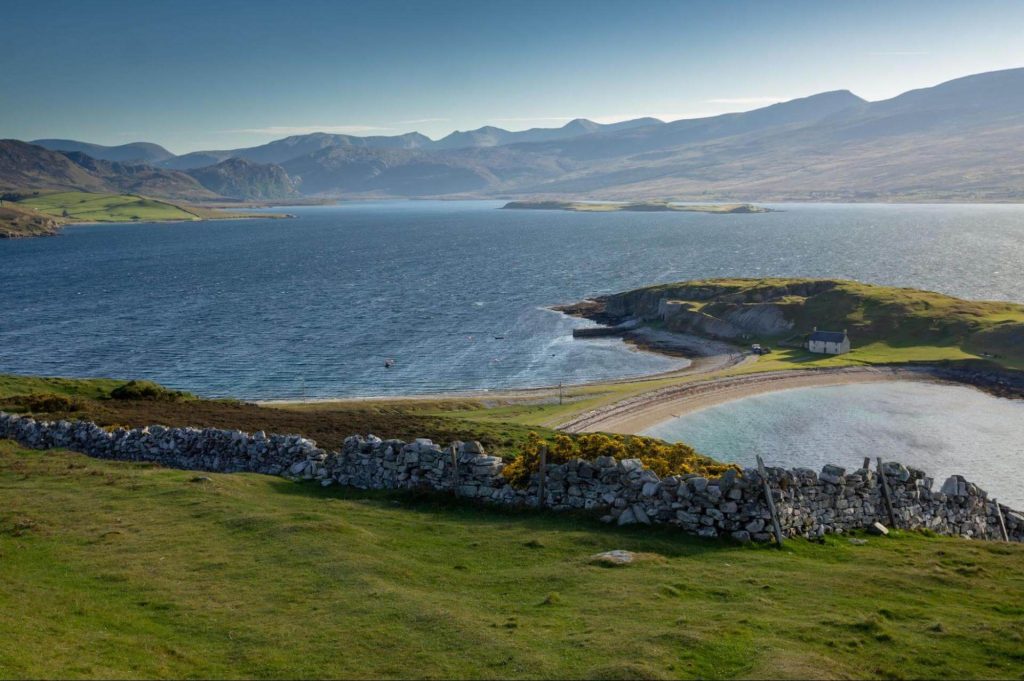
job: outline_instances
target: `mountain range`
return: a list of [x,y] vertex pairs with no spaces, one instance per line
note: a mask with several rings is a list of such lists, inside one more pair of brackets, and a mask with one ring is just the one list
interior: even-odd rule
[[[207,193],[222,196],[272,199],[301,195],[340,197],[506,197],[711,200],[919,200],[1024,201],[1024,68],[968,76],[872,103],[844,90],[827,92],[744,112],[667,123],[649,117],[607,125],[578,118],[559,128],[537,128],[515,132],[489,126],[470,131],[458,131],[436,141],[418,133],[367,137],[321,133],[293,136],[255,147],[194,152],[177,157],[156,144],[138,143],[109,147],[65,140],[35,140],[36,150],[63,153],[29,161],[23,148],[16,154],[0,152],[0,186],[16,181],[122,185],[155,186],[162,191]],[[52,162],[50,179],[42,169]]]

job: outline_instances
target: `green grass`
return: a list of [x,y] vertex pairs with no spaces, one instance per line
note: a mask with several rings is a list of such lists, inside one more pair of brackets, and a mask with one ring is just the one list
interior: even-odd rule
[[51,377],[44,377],[0,374],[0,399],[23,395],[50,393],[74,397],[97,399],[108,397],[112,390],[125,384],[125,380],[111,379],[82,379]]
[[[1024,547],[904,534],[855,546],[837,537],[822,545],[790,540],[784,550],[699,541],[668,530],[608,528],[583,517],[501,512],[430,498],[355,492],[254,475],[208,475],[210,482],[193,482],[196,473],[91,459],[72,453],[26,451],[8,441],[0,446],[0,677],[245,677],[694,678],[763,677],[814,678],[1019,678],[1024,659]],[[646,553],[649,559],[621,569],[590,565],[589,555],[616,548]]]
[[195,214],[171,203],[134,195],[103,194],[79,192],[58,192],[25,199],[19,202],[20,206],[33,208],[45,214],[60,217],[66,212],[68,219],[81,222],[169,221],[200,219]]

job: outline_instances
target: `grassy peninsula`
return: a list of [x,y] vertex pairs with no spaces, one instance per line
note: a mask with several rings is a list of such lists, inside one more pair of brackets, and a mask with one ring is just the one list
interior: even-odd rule
[[[654,327],[676,332],[697,334],[744,345],[754,342],[776,345],[779,351],[753,364],[761,371],[770,363],[827,366],[847,364],[881,364],[907,362],[982,360],[1008,368],[1024,369],[1024,305],[998,301],[969,301],[934,292],[840,280],[767,278],[761,279],[711,279],[657,285],[602,297],[578,309],[578,314],[608,323],[634,318]],[[849,332],[853,351],[837,357],[810,354],[802,349],[802,340],[815,328]]]
[[279,218],[288,216],[275,214],[251,214],[225,211],[131,194],[112,194],[72,191],[46,193],[36,192],[14,201],[5,200],[0,208],[0,236],[7,237],[42,236],[56,234],[62,226],[70,224],[101,222],[167,222],[251,218]]
[[544,201],[512,201],[503,206],[503,209],[532,210],[558,210],[574,212],[692,212],[722,214],[762,213],[774,211],[767,208],[745,203],[737,204],[709,204],[705,205],[689,204],[681,204],[659,201],[625,202],[578,202],[546,200]]

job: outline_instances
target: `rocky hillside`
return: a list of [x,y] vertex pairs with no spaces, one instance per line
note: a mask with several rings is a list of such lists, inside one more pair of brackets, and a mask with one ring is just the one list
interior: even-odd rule
[[800,279],[713,279],[652,286],[598,298],[589,304],[567,310],[611,325],[632,319],[658,324],[670,330],[738,342],[756,339],[776,342],[801,337],[817,327],[832,330],[848,329],[857,346],[878,342],[893,346],[956,346],[971,354],[996,357],[1016,366],[1024,365],[1024,305],[1004,302],[969,301],[929,291],[869,285],[851,281]]
[[60,218],[43,214],[33,210],[21,207],[8,201],[0,201],[0,238],[11,238],[41,236],[47,236],[56,234],[63,222]]
[[191,170],[187,173],[210,191],[223,196],[235,198],[257,200],[267,200],[289,198],[296,195],[296,189],[290,177],[281,166],[274,164],[261,164],[237,158],[231,158],[215,165]]
[[7,192],[16,192],[26,190],[62,190],[73,189],[83,191],[108,191],[109,187],[105,180],[96,176],[61,153],[52,151],[17,140],[0,140],[0,190]]
[[218,192],[209,190],[194,178],[183,172],[163,169],[143,164],[131,164],[95,159],[81,152],[71,152],[65,154],[70,160],[100,179],[104,182],[109,191],[177,200],[194,201],[209,200],[219,198]]

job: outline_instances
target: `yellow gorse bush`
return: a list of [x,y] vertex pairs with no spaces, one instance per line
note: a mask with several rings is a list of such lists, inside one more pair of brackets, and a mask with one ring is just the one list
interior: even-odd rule
[[519,456],[504,468],[503,474],[513,486],[522,488],[528,485],[531,474],[539,470],[541,448],[548,447],[547,462],[551,464],[559,464],[576,458],[591,461],[603,455],[617,459],[638,459],[661,477],[671,475],[694,474],[716,477],[731,469],[739,469],[734,465],[721,463],[700,454],[688,445],[681,443],[667,443],[660,440],[638,436],[609,435],[600,433],[586,434],[574,437],[559,433],[549,442],[531,431]]

